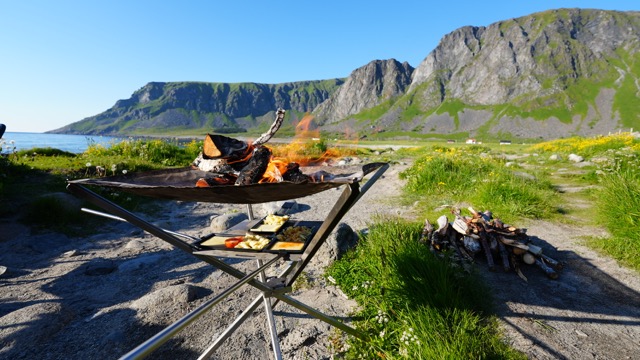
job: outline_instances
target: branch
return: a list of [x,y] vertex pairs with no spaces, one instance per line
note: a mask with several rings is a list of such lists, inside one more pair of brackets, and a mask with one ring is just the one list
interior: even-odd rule
[[284,119],[285,114],[285,110],[280,108],[276,112],[276,119],[272,124],[269,130],[263,134],[257,139],[253,142],[253,146],[259,146],[269,141],[278,130],[282,124]]

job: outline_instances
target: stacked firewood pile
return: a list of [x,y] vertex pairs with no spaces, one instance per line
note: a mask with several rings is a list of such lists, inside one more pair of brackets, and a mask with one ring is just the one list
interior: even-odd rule
[[532,244],[524,228],[519,228],[505,224],[497,218],[493,218],[491,211],[478,212],[469,206],[470,216],[462,216],[459,209],[453,209],[454,221],[450,222],[446,215],[441,216],[437,221],[437,229],[426,219],[420,241],[429,245],[432,252],[440,254],[453,249],[453,256],[467,263],[472,262],[477,254],[484,254],[489,270],[495,271],[498,263],[505,272],[515,271],[523,280],[528,281],[520,269],[522,264],[538,266],[550,279],[558,279],[558,273],[563,267],[561,263],[544,254],[539,246]]

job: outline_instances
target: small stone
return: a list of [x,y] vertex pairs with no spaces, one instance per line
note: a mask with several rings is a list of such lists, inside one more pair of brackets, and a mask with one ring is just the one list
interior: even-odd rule
[[570,154],[568,157],[569,160],[576,163],[582,162],[584,159],[583,157],[575,154]]
[[115,263],[111,260],[101,260],[100,259],[86,264],[84,271],[84,274],[90,276],[97,276],[106,275],[112,273],[117,267]]
[[8,268],[5,266],[0,266],[0,277],[2,276],[8,272]]
[[68,251],[63,254],[64,257],[73,257],[77,256],[81,254],[79,251],[74,249],[75,250],[72,250]]
[[247,215],[243,213],[233,213],[229,214],[224,214],[216,217],[211,220],[210,229],[213,232],[222,232],[238,224],[243,221],[248,219]]
[[587,337],[589,336],[585,333],[577,329],[575,329],[576,334],[581,337]]

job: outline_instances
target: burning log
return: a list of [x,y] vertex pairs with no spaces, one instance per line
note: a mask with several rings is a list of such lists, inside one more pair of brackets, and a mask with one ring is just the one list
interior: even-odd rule
[[263,176],[268,166],[272,154],[269,148],[263,146],[259,146],[254,149],[250,159],[240,172],[234,185],[247,185],[257,183]]
[[288,163],[285,172],[282,176],[283,181],[289,181],[298,184],[305,183],[310,181],[310,176],[306,175],[301,172],[299,164],[295,163]]
[[482,252],[487,261],[487,265],[490,271],[495,271],[496,264],[494,256],[499,256],[502,267],[506,273],[514,269],[516,274],[526,281],[526,277],[522,273],[520,267],[521,263],[538,266],[550,279],[557,279],[558,271],[562,269],[561,263],[544,254],[542,248],[531,243],[525,229],[505,224],[498,219],[494,219],[491,211],[478,212],[470,207],[468,209],[472,216],[468,217],[462,216],[459,209],[451,209],[455,217],[453,222],[449,223],[445,215],[438,219],[439,229],[435,230],[427,221],[421,237],[421,242],[429,242],[432,252],[444,251],[451,247],[460,258],[472,261],[475,255]]
[[232,162],[241,160],[247,157],[250,153],[252,149],[250,145],[247,142],[216,134],[207,134],[203,144],[203,159],[223,159],[230,163]]

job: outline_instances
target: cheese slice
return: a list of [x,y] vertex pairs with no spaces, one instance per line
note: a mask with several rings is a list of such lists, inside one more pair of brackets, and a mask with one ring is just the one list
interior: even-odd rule
[[281,228],[283,224],[262,224],[258,226],[251,229],[251,231],[260,232],[275,232]]
[[202,246],[225,246],[225,240],[230,238],[230,236],[215,236],[205,241],[200,244]]
[[297,251],[302,250],[305,244],[304,242],[294,242],[278,241],[269,249],[272,250],[282,250]]

